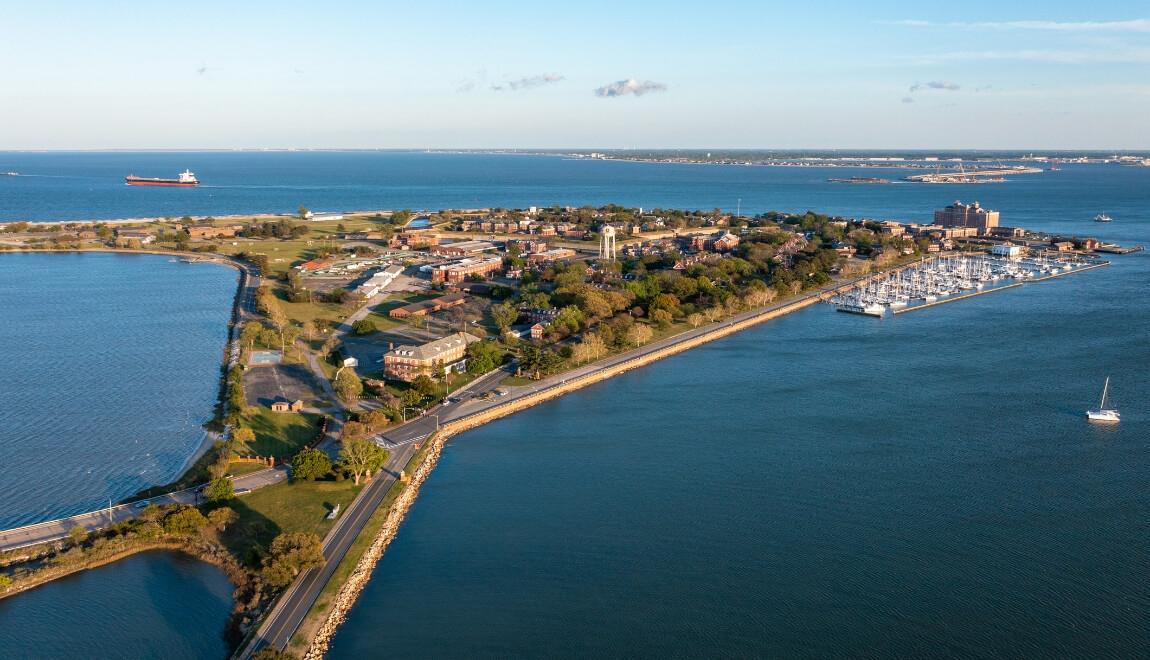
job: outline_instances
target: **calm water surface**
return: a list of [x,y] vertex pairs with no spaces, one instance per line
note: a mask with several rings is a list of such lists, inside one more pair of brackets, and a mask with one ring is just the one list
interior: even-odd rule
[[0,254],[0,402],[0,454],[7,468],[0,470],[0,529],[103,507],[148,486],[171,481],[204,442],[203,423],[210,419],[216,400],[228,319],[238,276],[233,269],[207,264],[185,264],[166,256],[102,254]]
[[[1146,581],[1150,502],[1150,311],[1145,303],[1150,261],[1146,253],[1115,258],[1115,266],[880,321],[811,308],[455,438],[332,648],[331,657],[819,656],[1145,657],[1150,646],[1150,581]],[[875,171],[649,165],[540,158],[419,154],[0,154],[6,168],[37,175],[0,181],[0,218],[88,218],[295,210],[301,203],[319,210],[604,203],[705,208],[816,210],[862,217],[926,220],[932,210],[961,197],[1001,210],[1004,224],[1150,243],[1150,170],[1085,165],[984,186],[835,186],[824,179]],[[57,284],[58,331],[46,311],[35,328],[4,342],[23,375],[58,367],[50,385],[85,372],[60,366],[102,352],[123,352],[131,324],[63,360],[43,358],[69,346],[91,313]],[[63,279],[124,277],[140,296],[157,272],[177,268],[181,283],[210,271],[222,281],[191,287],[196,293],[223,289],[207,317],[189,321],[165,345],[177,350],[188,328],[218,331],[202,370],[208,411],[234,274],[161,261],[139,270],[126,260],[103,274],[86,266]],[[178,418],[155,410],[188,397],[167,390],[202,378],[187,367],[158,378],[154,357],[134,381],[152,425]],[[88,415],[118,399],[91,387],[76,391],[39,386],[52,405],[26,401],[5,411],[35,411],[36,440],[43,418],[74,405]],[[123,174],[166,175],[186,167],[196,170],[207,185],[195,191],[128,188],[119,183]],[[1090,426],[1082,419],[1108,373],[1124,420],[1119,427]],[[40,271],[8,265],[0,291],[41,292]],[[118,413],[84,433],[103,438],[100,448],[124,446]],[[125,633],[107,627],[84,634],[109,648]],[[165,599],[183,599],[187,583],[157,583]],[[32,481],[0,485],[0,503],[10,493],[39,487]],[[54,502],[71,476],[39,496]],[[1110,226],[1088,222],[1099,211],[1116,217]],[[16,639],[4,648],[36,656]],[[28,343],[56,336],[50,350]],[[220,625],[195,633],[216,639]]]
[[138,555],[98,569],[76,574],[8,600],[0,600],[0,647],[5,657],[48,658],[218,659],[226,656],[227,648],[222,635],[231,607],[232,586],[219,569],[177,553],[157,552]]
[[[1134,256],[1113,268],[879,321],[814,307],[455,438],[333,646],[332,659],[387,653],[397,657],[870,657],[1144,657],[1150,648],[1147,515],[1150,510],[1150,347],[1144,298],[1150,259]],[[1124,420],[1117,428],[1091,425],[1083,419],[1109,373]]]

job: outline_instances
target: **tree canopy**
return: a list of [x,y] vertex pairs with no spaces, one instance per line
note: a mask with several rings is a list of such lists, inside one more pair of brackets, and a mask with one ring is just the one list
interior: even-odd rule
[[387,459],[389,453],[370,439],[359,437],[361,438],[345,438],[342,443],[339,460],[340,466],[353,475],[354,483],[358,486],[361,476],[367,475],[380,469]]
[[332,467],[331,461],[327,454],[321,450],[313,448],[301,450],[292,460],[292,479],[312,480],[323,477],[331,471]]
[[294,533],[282,533],[273,540],[269,555],[265,558],[262,573],[265,580],[273,587],[284,587],[291,583],[297,575],[304,571],[323,566],[324,562],[321,539],[317,534],[296,532]]

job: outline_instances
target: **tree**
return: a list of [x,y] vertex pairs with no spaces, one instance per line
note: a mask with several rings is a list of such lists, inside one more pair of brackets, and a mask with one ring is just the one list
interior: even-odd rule
[[424,397],[433,395],[437,392],[438,388],[436,384],[430,377],[425,374],[421,374],[414,379],[411,384],[412,388],[418,393]]
[[82,544],[87,540],[89,535],[87,530],[85,530],[81,525],[74,525],[69,531],[68,535],[73,544],[74,545],[78,546]]
[[467,348],[468,361],[467,366],[467,373],[474,375],[486,373],[497,367],[503,361],[503,351],[498,345],[490,341],[481,341],[470,344]]
[[673,316],[667,309],[656,309],[652,312],[651,317],[652,321],[661,329],[665,329],[671,325],[673,321]]
[[353,334],[359,336],[369,335],[376,332],[377,330],[375,323],[368,319],[360,319],[352,324],[351,329]]
[[327,475],[332,470],[332,463],[327,454],[321,450],[313,448],[301,450],[292,460],[292,479],[302,479],[310,481]]
[[302,325],[301,332],[305,339],[309,341],[313,339],[316,330],[314,322],[310,320],[305,320]]
[[9,575],[0,572],[0,593],[6,592],[11,586],[13,581]]
[[189,535],[197,533],[207,525],[208,521],[197,508],[185,506],[166,516],[163,521],[163,526],[166,533],[176,535]]
[[241,426],[234,429],[232,433],[232,439],[237,443],[247,444],[253,442],[256,437],[254,431],[250,428]]
[[225,476],[222,476],[211,481],[205,489],[204,494],[207,500],[211,502],[224,502],[235,498],[234,485],[231,479]]
[[698,328],[706,319],[702,314],[698,313],[693,313],[687,316],[688,323],[694,328]]
[[490,311],[492,319],[503,333],[518,319],[519,311],[513,304],[505,302],[491,307]]
[[301,572],[314,568],[322,567],[324,563],[321,538],[317,535],[312,533],[281,533],[272,542],[269,556],[264,559],[263,577],[272,587],[284,587],[291,583]]
[[310,211],[305,206],[301,205],[298,210],[297,214],[300,221],[307,220],[309,215],[310,215]]
[[353,402],[357,400],[363,394],[363,383],[353,369],[349,368],[344,368],[339,373],[335,380],[334,387],[338,395],[346,401]]
[[371,440],[364,438],[348,438],[343,440],[340,455],[340,465],[353,475],[355,485],[359,485],[360,477],[365,474],[370,477],[371,473],[380,469],[387,460],[388,452]]
[[422,399],[421,394],[413,389],[406,389],[401,394],[400,399],[404,407],[415,407]]
[[650,340],[653,336],[653,332],[648,325],[640,324],[636,324],[627,331],[627,339],[637,347],[642,344]]
[[239,520],[239,515],[232,509],[228,507],[221,507],[211,511],[207,517],[210,525],[217,530],[222,531]]
[[606,343],[597,333],[589,333],[585,335],[580,343],[573,347],[572,352],[572,358],[575,363],[583,363],[592,361],[598,359],[606,353],[607,349]]

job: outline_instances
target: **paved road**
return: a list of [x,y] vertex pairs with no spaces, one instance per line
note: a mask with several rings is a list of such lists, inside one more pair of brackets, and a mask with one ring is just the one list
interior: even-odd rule
[[[65,538],[73,527],[80,526],[89,531],[101,529],[112,523],[135,518],[143,509],[135,503],[119,505],[58,520],[45,522],[0,532],[0,552]],[[240,476],[234,479],[235,488],[253,490],[282,481],[287,477],[287,467],[279,466]],[[140,501],[158,505],[171,504],[199,504],[196,487],[174,492]]]
[[325,565],[302,574],[286,591],[258,629],[254,638],[236,653],[236,658],[247,658],[260,649],[270,645],[280,649],[285,648],[347,552],[415,452],[417,441],[427,437],[451,415],[454,419],[456,407],[470,401],[475,396],[496,386],[509,373],[498,370],[473,382],[451,397],[459,402],[435,408],[377,438],[378,442],[389,449],[389,459],[383,470],[367,485],[347,508],[323,542]]

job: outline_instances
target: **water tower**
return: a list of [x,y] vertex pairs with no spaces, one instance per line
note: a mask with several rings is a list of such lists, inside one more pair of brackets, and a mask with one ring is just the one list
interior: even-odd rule
[[607,261],[614,261],[616,257],[616,231],[614,227],[610,225],[604,225],[601,229],[600,234],[601,234],[599,254],[599,259]]

